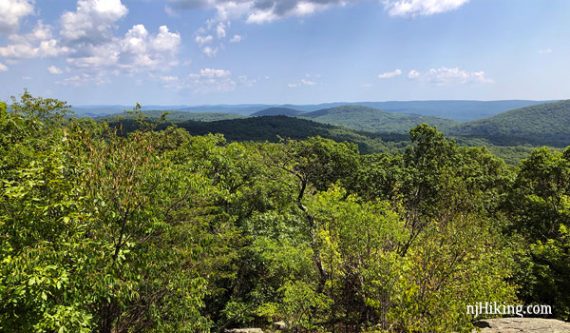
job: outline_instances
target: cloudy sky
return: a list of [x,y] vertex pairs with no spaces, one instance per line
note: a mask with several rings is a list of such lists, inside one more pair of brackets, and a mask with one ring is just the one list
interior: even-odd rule
[[0,100],[19,94],[26,88],[35,95],[60,98],[74,104],[168,104],[277,103],[313,103],[339,101],[425,100],[434,99],[570,99],[570,1],[566,0],[0,0]]

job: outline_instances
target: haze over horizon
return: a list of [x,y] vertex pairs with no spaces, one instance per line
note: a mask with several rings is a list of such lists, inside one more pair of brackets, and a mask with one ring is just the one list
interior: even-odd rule
[[[261,103],[251,102],[229,103],[205,103],[195,104],[191,103],[187,104],[162,104],[150,103],[144,104],[140,103],[142,108],[157,107],[171,108],[182,107],[211,107],[220,106],[224,107],[243,106],[251,106],[270,107],[274,106],[279,107],[312,106],[319,106],[334,105],[338,104],[343,105],[375,103],[417,103],[444,102],[499,102],[518,101],[541,102],[547,103],[558,100],[543,100],[521,99],[478,100],[450,99],[417,100],[410,99],[412,100],[376,100],[334,101],[323,101],[312,103]],[[77,104],[69,105],[76,107],[105,107],[109,106],[122,107],[130,107],[136,105],[137,102],[124,104],[117,103],[105,104]],[[22,95],[20,93],[16,95]]]
[[0,0],[0,101],[19,94],[26,88],[34,95],[59,98],[75,105],[132,105],[136,102],[149,105],[292,104],[316,104],[332,102],[462,100],[556,100],[570,98],[570,68],[565,64],[570,54],[569,36],[570,2],[562,0],[543,2],[524,0],[514,2],[506,0],[344,0],[240,0],[83,0],[73,1],[37,0]]

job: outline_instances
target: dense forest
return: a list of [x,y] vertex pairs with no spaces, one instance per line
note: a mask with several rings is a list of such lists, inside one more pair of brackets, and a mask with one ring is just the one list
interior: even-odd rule
[[[126,117],[113,117],[108,122],[110,126],[116,128],[122,135],[141,128],[141,123],[152,123],[157,130],[163,130],[173,125],[186,130],[194,135],[221,134],[229,141],[237,141],[278,142],[285,138],[294,139],[304,139],[315,136],[319,136],[337,141],[351,142],[357,145],[362,152],[369,153],[385,151],[389,149],[387,142],[383,141],[382,136],[378,134],[359,132],[344,128],[286,116],[268,116],[212,121],[186,121],[178,122],[170,121],[170,114],[164,114],[164,118],[160,119],[149,117],[146,113],[128,112]],[[396,137],[401,140],[401,135]]]
[[[554,317],[569,321],[570,317],[570,149],[536,148],[520,163],[512,167],[483,147],[465,147],[424,123],[411,129],[405,149],[363,154],[355,143],[317,133],[309,138],[284,137],[273,142],[231,142],[223,136],[134,117],[135,125],[126,130],[119,124],[67,116],[68,104],[57,100],[34,97],[26,92],[9,106],[0,103],[0,315],[0,332],[222,332],[227,328],[253,326],[267,328],[280,321],[288,332],[471,332],[475,318],[466,312],[466,306],[478,302],[550,304]],[[323,125],[324,131],[334,131],[335,127]]]
[[303,118],[310,119],[318,122],[341,126],[360,131],[388,133],[406,133],[412,128],[420,124],[425,123],[431,125],[440,129],[445,130],[457,124],[455,121],[441,118],[411,114],[381,111],[382,110],[356,105],[348,105],[301,114]]
[[471,137],[486,138],[492,142],[501,145],[518,145],[528,143],[539,145],[548,145],[560,147],[566,146],[570,141],[570,100],[541,104],[513,110],[499,114],[493,117],[486,119],[464,123],[449,131],[453,134]]
[[[263,141],[278,142],[284,138],[305,139],[314,136],[319,136],[337,141],[350,142],[357,145],[361,153],[396,152],[403,151],[408,144],[409,130],[426,121],[427,124],[442,130],[441,126],[435,126],[440,119],[432,117],[424,117],[387,112],[355,106],[336,107],[331,114],[328,109],[311,112],[310,114],[326,114],[326,117],[304,117],[295,110],[287,108],[269,108],[246,117],[227,113],[198,113],[186,111],[166,110],[152,110],[137,112],[127,111],[113,116],[95,117],[99,121],[109,122],[112,126],[127,132],[137,129],[141,118],[156,123],[157,129],[163,129],[171,125],[175,125],[197,135],[213,133],[221,134],[230,141]],[[493,143],[495,137],[488,138],[484,135],[456,135],[460,128],[470,126],[470,122],[457,125],[452,121],[444,119],[443,128],[455,133],[453,137],[461,146],[484,146],[511,165],[515,165],[528,156],[536,141],[534,136],[521,136],[506,145]],[[357,130],[358,128],[367,128],[372,131]],[[373,129],[383,128],[379,133]]]

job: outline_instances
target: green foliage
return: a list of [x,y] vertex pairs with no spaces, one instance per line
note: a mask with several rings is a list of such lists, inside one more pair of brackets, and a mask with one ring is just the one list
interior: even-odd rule
[[411,129],[423,123],[445,130],[457,124],[455,121],[441,118],[411,114],[391,112],[387,112],[377,109],[356,105],[346,105],[328,109],[320,110],[301,114],[300,117],[312,120],[317,122],[340,126],[359,131],[390,133],[406,133]]
[[264,116],[284,116],[293,117],[298,116],[302,114],[302,112],[294,109],[283,107],[271,107],[273,108],[268,108],[251,114],[251,116],[255,117]]
[[[264,116],[250,118],[214,121],[209,122],[199,121],[188,121],[177,123],[178,127],[186,129],[191,135],[223,134],[228,141],[241,141],[278,142],[284,139],[304,139],[319,136],[341,142],[350,142],[356,144],[362,152],[366,153],[384,151],[388,149],[378,137],[368,133],[360,133],[347,129],[324,124],[320,124],[312,121],[282,116]],[[136,122],[131,119],[124,119],[111,121],[112,126],[117,127],[128,133],[139,128]],[[163,125],[158,127],[163,129],[168,125]]]
[[570,298],[567,291],[570,286],[570,270],[568,234],[568,228],[570,224],[570,161],[568,157],[567,150],[563,153],[545,148],[534,150],[529,158],[523,161],[516,180],[505,203],[505,210],[513,222],[513,229],[523,237],[522,248],[519,258],[520,268],[518,283],[522,285],[521,292],[521,297],[529,302],[552,305],[554,313],[558,316],[566,320],[570,319]]
[[570,133],[568,129],[570,128],[570,101],[562,101],[558,102],[548,103],[531,106],[502,113],[490,118],[466,123],[449,130],[451,134],[459,135],[469,137],[484,138],[498,145],[508,145],[512,146],[524,144],[543,145],[549,145],[559,147],[567,146],[570,141]]
[[[266,143],[228,141],[221,135],[203,135],[147,119],[139,105],[120,125],[66,117],[67,105],[60,101],[34,97],[26,92],[8,110],[0,102],[0,332],[209,332],[244,326],[268,326],[282,320],[291,332],[341,331],[428,332],[471,332],[473,319],[466,312],[466,305],[481,301],[516,302],[515,290],[523,301],[551,304],[558,317],[568,319],[570,188],[570,148],[563,152],[539,148],[514,171],[483,147],[461,147],[431,126],[421,125],[410,131],[410,141],[401,152],[360,155],[356,144],[334,142],[340,129],[297,119],[264,117],[222,123],[226,131],[240,136],[251,123],[274,129],[250,137],[276,135],[287,125],[309,126],[314,132]],[[287,128],[289,135],[307,128]],[[352,138],[355,132],[341,132]]]
[[[145,117],[150,120],[160,120],[163,115],[168,122],[177,123],[188,121],[192,121],[209,122],[223,120],[238,119],[243,118],[242,116],[235,114],[211,112],[198,112],[182,111],[170,110],[166,111],[158,110],[147,110],[142,112]],[[116,115],[103,117],[97,120],[114,121],[125,119],[133,119],[132,115],[127,112]]]

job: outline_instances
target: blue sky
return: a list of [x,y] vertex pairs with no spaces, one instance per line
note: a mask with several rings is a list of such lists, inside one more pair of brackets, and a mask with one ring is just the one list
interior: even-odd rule
[[570,1],[562,0],[74,0],[0,0],[0,100],[19,94],[26,88],[35,95],[60,98],[74,104],[162,104],[313,103],[341,101],[464,99],[488,100],[507,99],[570,99]]

